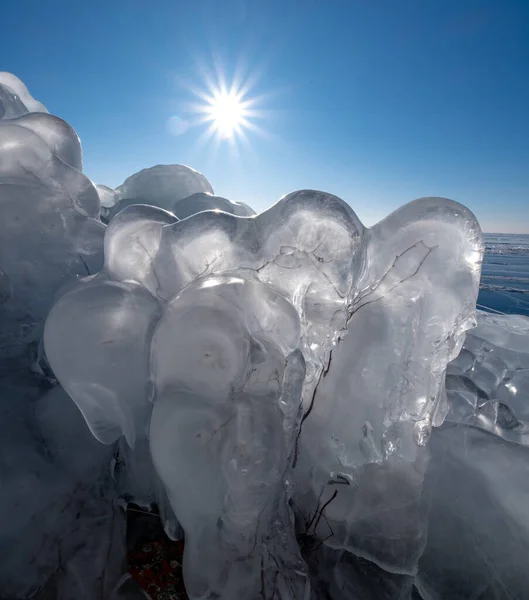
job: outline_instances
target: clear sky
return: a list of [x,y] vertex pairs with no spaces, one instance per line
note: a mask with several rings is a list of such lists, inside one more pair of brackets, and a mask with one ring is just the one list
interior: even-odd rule
[[[84,150],[85,172],[93,181],[114,187],[139,169],[157,164],[185,163],[206,174],[217,194],[246,203],[261,211],[285,193],[305,187],[332,192],[347,201],[369,226],[406,201],[425,195],[447,196],[464,203],[476,213],[485,231],[529,232],[529,0],[86,0],[5,0],[0,13],[0,69],[16,73],[51,112],[65,118],[80,134]],[[248,84],[247,98],[254,99],[257,116],[251,119],[261,131],[247,132],[246,139],[204,141],[205,125],[200,125],[189,104],[197,99],[191,90],[202,89],[221,72],[229,85],[233,79]]]

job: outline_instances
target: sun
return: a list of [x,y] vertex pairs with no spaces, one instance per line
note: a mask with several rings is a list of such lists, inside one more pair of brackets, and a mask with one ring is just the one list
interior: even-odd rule
[[[264,130],[255,122],[263,118],[263,109],[260,105],[264,98],[251,95],[251,84],[247,82],[241,83],[240,78],[236,77],[229,84],[222,75],[217,78],[205,76],[204,87],[189,86],[189,90],[195,98],[187,105],[186,113],[190,115],[190,120],[185,122],[190,126],[195,125],[206,125],[205,129],[197,139],[199,145],[214,140],[218,143],[227,142],[230,147],[239,146],[239,142],[244,145],[248,143],[247,134],[251,132],[259,135],[264,134]],[[180,119],[177,119],[177,124],[171,123],[171,130],[175,126],[180,124]],[[179,128],[174,134],[180,134]]]
[[249,127],[248,114],[248,109],[240,93],[235,91],[217,90],[213,94],[208,100],[205,110],[207,120],[211,122],[215,132],[223,139],[230,139],[240,134],[243,129]]
[[[253,137],[271,140],[272,136],[264,126],[272,114],[269,104],[274,92],[262,90],[261,83],[262,74],[260,68],[248,69],[241,63],[235,67],[233,72],[229,77],[220,65],[216,64],[214,71],[199,62],[196,69],[201,76],[199,80],[194,81],[179,79],[178,83],[189,97],[181,104],[181,114],[170,116],[167,123],[168,130],[173,135],[178,136],[185,134],[196,128],[194,145],[197,150],[207,148],[215,153],[221,150],[229,150],[231,157],[241,156],[241,151],[253,153]],[[259,88],[260,94],[255,94]]]

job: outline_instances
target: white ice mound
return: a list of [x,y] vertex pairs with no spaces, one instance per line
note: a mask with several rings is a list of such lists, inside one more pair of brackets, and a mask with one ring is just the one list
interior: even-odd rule
[[44,105],[34,99],[30,94],[24,83],[17,77],[10,73],[0,71],[0,119],[12,119],[33,112],[46,113],[48,112]]
[[[163,166],[141,172],[122,186],[122,198],[155,202],[160,206],[130,205],[114,217],[105,233],[105,266],[98,274],[66,293],[52,309],[45,328],[45,350],[55,374],[81,410],[93,434],[106,443],[123,434],[131,444],[148,433],[155,467],[167,490],[173,508],[186,533],[185,576],[190,598],[307,599],[310,587],[291,524],[289,498],[304,538],[365,557],[392,573],[415,575],[425,536],[425,526],[419,503],[427,460],[426,444],[432,425],[441,425],[448,409],[443,378],[448,362],[458,355],[466,330],[473,326],[483,247],[478,222],[465,207],[446,199],[428,198],[409,203],[371,229],[365,229],[350,207],[334,195],[307,190],[291,193],[259,216],[243,217],[219,211],[200,212],[180,221],[159,205],[173,207],[180,178],[190,174],[178,168],[167,178]],[[205,185],[201,178],[190,173],[191,185]],[[155,189],[152,171],[159,177],[162,189]]]
[[123,185],[119,187],[110,194],[110,190],[104,186],[97,186],[102,205],[101,217],[109,222],[125,208],[132,205],[146,205],[158,207],[171,212],[179,219],[183,219],[200,212],[214,210],[221,211],[238,216],[252,216],[256,213],[246,203],[234,202],[222,197],[214,195],[211,185],[202,174],[184,165],[159,165],[139,172],[127,178]]
[[252,216],[256,214],[249,206],[243,203],[233,202],[222,197],[213,195],[205,192],[198,192],[187,197],[177,200],[172,207],[172,211],[180,220],[197,213],[209,210],[218,210],[238,216]]
[[105,185],[99,184],[95,185],[99,198],[100,202],[100,215],[101,219],[107,222],[112,209],[119,200],[118,199],[113,189]]
[[101,268],[104,225],[99,220],[99,199],[93,184],[80,171],[82,165],[81,148],[78,136],[66,122],[50,114],[25,111],[21,117],[0,120],[0,206],[2,213],[0,228],[0,297],[2,304],[0,354],[4,357],[17,355],[30,343],[38,340],[41,326],[57,290],[70,280],[96,272]]
[[450,410],[448,420],[478,427],[495,434],[506,440],[529,446],[529,318],[519,315],[499,315],[478,311],[478,326],[468,335],[461,353],[449,366],[447,374],[447,390],[450,401]]
[[200,173],[189,167],[182,165],[158,165],[153,167],[144,169],[137,173],[128,177],[122,185],[115,189],[117,204],[112,212],[112,216],[127,206],[134,204],[145,204],[165,209],[170,211],[175,202],[196,193],[206,193],[213,194],[213,189],[207,179]]

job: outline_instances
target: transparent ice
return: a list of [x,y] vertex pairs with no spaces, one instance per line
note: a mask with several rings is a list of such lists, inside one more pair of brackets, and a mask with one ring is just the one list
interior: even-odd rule
[[0,597],[131,600],[146,596],[126,574],[124,505],[131,501],[147,510],[156,507],[169,538],[185,537],[184,578],[190,600],[344,600],[355,597],[369,600],[469,598],[522,598],[527,582],[521,559],[526,550],[529,519],[524,503],[529,387],[529,319],[477,313],[475,309],[483,251],[480,227],[467,208],[444,198],[424,198],[405,205],[372,228],[366,228],[346,202],[326,192],[303,190],[287,195],[263,213],[215,195],[205,176],[183,165],[161,165],[138,172],[114,190],[82,175],[81,143],[72,128],[36,102],[18,79],[1,73],[0,84],[0,200],[3,213],[0,249],[1,370],[0,471],[3,487],[0,527]]
[[480,312],[477,327],[467,337],[463,350],[450,366],[447,375],[447,390],[450,397],[450,410],[447,416],[448,420],[467,424],[490,432],[506,440],[529,446],[529,318],[519,315],[498,315]]
[[119,200],[118,199],[114,190],[106,185],[98,184],[95,186],[99,197],[100,203],[100,216],[102,221],[107,222],[110,215],[112,209]]
[[44,112],[29,112],[29,108],[36,110],[46,110],[33,100],[19,80],[0,73],[0,106],[4,107],[4,118],[0,119],[0,203],[2,214],[0,225],[0,293],[1,309],[0,318],[2,371],[11,367],[11,360],[21,358],[30,343],[38,343],[42,332],[42,326],[56,293],[67,281],[96,272],[101,268],[103,256],[102,247],[104,227],[99,218],[99,199],[94,186],[82,172],[82,157],[80,141],[74,130],[63,120]]
[[8,72],[0,71],[0,119],[12,119],[32,112],[44,113],[48,112],[44,105],[33,98],[24,84],[18,77]]
[[529,581],[526,558],[529,547],[529,507],[527,501],[529,490],[529,451],[527,447],[507,441],[482,429],[447,422],[442,428],[433,431],[430,446],[432,456],[425,481],[424,505],[428,510],[428,542],[421,558],[416,584],[425,600],[484,598],[494,600],[526,598]]
[[[83,413],[92,432],[105,443],[124,435],[132,446],[137,436],[148,435],[155,469],[168,490],[169,501],[186,534],[185,574],[191,598],[208,595],[258,597],[264,585],[266,597],[281,597],[274,559],[281,562],[281,580],[288,581],[293,597],[304,598],[309,590],[294,535],[286,536],[289,526],[288,493],[304,529],[302,535],[369,559],[390,572],[415,575],[426,529],[419,506],[426,458],[425,444],[432,424],[441,423],[447,410],[443,381],[447,363],[458,354],[465,330],[472,326],[482,248],[479,227],[470,213],[458,204],[442,199],[423,199],[407,205],[369,231],[342,200],[323,192],[299,191],[284,198],[267,211],[249,219],[222,212],[202,212],[180,221],[161,209],[145,205],[125,207],[110,223],[105,234],[105,268],[94,278],[64,295],[49,313],[45,334],[46,353],[54,372]],[[210,569],[202,569],[208,548]]]

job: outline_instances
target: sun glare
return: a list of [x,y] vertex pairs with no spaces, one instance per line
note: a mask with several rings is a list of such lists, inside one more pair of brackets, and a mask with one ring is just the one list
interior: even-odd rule
[[166,126],[173,135],[179,136],[198,126],[201,130],[196,132],[195,145],[197,149],[208,148],[208,151],[218,152],[222,146],[223,150],[229,149],[232,156],[238,156],[244,146],[245,153],[253,152],[250,137],[257,136],[261,138],[272,139],[269,133],[262,125],[272,112],[267,106],[273,94],[269,92],[259,95],[254,94],[261,75],[259,69],[255,69],[251,72],[238,65],[230,78],[217,63],[214,74],[198,62],[197,70],[202,76],[201,83],[180,80],[179,84],[189,93],[190,97],[180,115],[171,115]]
[[245,105],[239,94],[232,91],[219,91],[209,100],[209,104],[206,109],[206,113],[212,123],[215,130],[222,139],[230,139],[240,132],[242,128],[248,126],[248,122],[246,118],[246,110]]
[[234,77],[229,85],[223,74],[219,73],[217,78],[205,76],[205,89],[190,86],[190,90],[197,99],[188,105],[188,114],[194,113],[193,125],[205,124],[206,128],[197,140],[199,144],[213,140],[219,142],[226,141],[233,147],[248,143],[247,136],[249,132],[260,134],[264,133],[261,127],[255,122],[262,117],[263,110],[258,107],[263,98],[250,95],[251,83],[247,82],[242,84],[239,77]]

